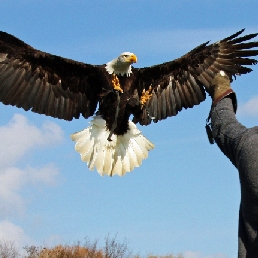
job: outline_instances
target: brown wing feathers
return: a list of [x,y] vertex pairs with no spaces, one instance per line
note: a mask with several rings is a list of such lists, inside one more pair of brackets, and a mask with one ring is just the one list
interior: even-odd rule
[[258,55],[258,50],[249,50],[249,49],[258,47],[258,42],[252,42],[242,43],[257,36],[258,34],[251,34],[241,37],[237,37],[245,30],[242,30],[208,47],[211,48],[210,52],[211,52],[210,56],[204,60],[203,64],[200,65],[202,72],[197,77],[204,85],[209,93],[209,85],[215,74],[221,70],[225,71],[232,81],[232,77],[236,77],[234,76],[248,73],[252,71],[252,69],[244,66],[247,65],[253,65],[257,63],[257,60],[250,58],[245,58],[247,57],[254,56]]
[[[257,36],[258,34],[251,34],[241,37],[237,37],[245,30],[242,30],[226,38],[209,46],[207,41],[180,58],[160,65],[147,68],[143,68],[139,75],[138,87],[141,88],[143,84],[142,81],[145,73],[150,74],[156,74],[158,69],[162,75],[162,79],[153,80],[143,86],[147,89],[151,84],[153,88],[153,96],[146,104],[147,110],[155,123],[170,116],[174,116],[184,108],[188,108],[198,104],[205,99],[205,89],[209,94],[209,88],[214,77],[220,70],[224,70],[232,81],[232,77],[250,72],[252,69],[244,66],[247,65],[254,65],[258,61],[249,57],[258,55],[258,50],[253,50],[258,46],[258,42],[245,42]],[[145,112],[139,122],[145,126],[151,123],[151,119],[146,117]]]
[[[81,115],[86,118],[94,114],[103,87],[109,87],[105,66],[95,66],[74,61],[42,52],[34,49],[22,41],[4,32],[0,32],[0,101],[6,104],[14,105],[38,113],[67,120],[77,119]],[[152,96],[143,109],[136,110],[134,121],[139,122],[143,125],[151,124],[151,117],[155,122],[175,115],[184,108],[188,108],[197,105],[205,99],[205,89],[208,93],[211,81],[220,70],[224,70],[231,79],[237,75],[248,73],[253,70],[245,66],[256,64],[257,60],[248,57],[258,55],[258,50],[253,50],[258,46],[258,42],[245,42],[254,38],[258,34],[251,34],[240,37],[238,36],[245,30],[241,30],[233,35],[211,45],[206,42],[197,47],[182,57],[170,62],[141,69],[133,69],[132,88],[137,90],[140,97],[143,89],[148,90],[149,86],[153,87]]]
[[82,115],[86,118],[92,115],[95,111],[97,104],[98,95],[101,90],[101,76],[100,67],[84,64],[60,57],[48,54],[34,49],[18,39],[4,32],[0,32],[0,101],[6,104],[14,105],[18,107],[38,113],[43,114],[61,119],[70,120],[77,118]]
[[[174,116],[184,108],[188,108],[198,104],[205,99],[205,92],[202,86],[199,81],[194,78],[194,76],[188,71],[186,70],[181,72],[181,74],[173,75],[173,73],[167,76],[168,79],[162,81],[160,84],[158,81],[155,88],[155,82],[151,84],[154,86],[152,98],[146,103],[147,112],[149,112],[149,118],[143,111],[143,115],[139,122],[143,125],[147,125],[151,123],[150,116],[155,123],[168,117]],[[175,69],[174,72],[176,74]]]

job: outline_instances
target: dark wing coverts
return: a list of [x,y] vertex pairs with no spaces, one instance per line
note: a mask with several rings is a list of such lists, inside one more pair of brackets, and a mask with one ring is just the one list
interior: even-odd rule
[[171,116],[175,116],[183,108],[188,108],[198,104],[205,99],[205,89],[209,94],[209,87],[213,78],[220,70],[224,70],[231,79],[237,75],[249,73],[252,69],[243,66],[257,64],[257,61],[248,57],[258,55],[258,50],[250,50],[251,48],[258,47],[258,42],[245,42],[257,36],[258,34],[251,34],[241,37],[237,37],[245,30],[242,30],[229,37],[208,46],[208,42],[202,44],[180,58],[163,64],[145,68],[135,69],[134,72],[137,76],[136,84],[140,95],[143,89],[147,90],[151,84],[153,88],[153,95],[150,100],[146,103],[146,109],[144,109],[140,119],[136,121],[143,125],[147,125],[151,123],[150,116],[154,118],[154,122],[164,119]]
[[[6,104],[17,106],[27,110],[61,119],[70,120],[82,116],[86,118],[93,115],[103,92],[109,92],[112,87],[110,83],[110,76],[106,71],[104,65],[96,66],[78,62],[42,52],[31,47],[20,40],[4,32],[0,32],[0,101]],[[128,94],[133,92],[136,99],[140,97],[144,89],[148,90],[152,86],[152,96],[142,108],[133,108],[134,122],[138,122],[143,125],[151,124],[151,117],[156,122],[176,114],[184,108],[188,108],[197,105],[205,99],[205,89],[209,94],[209,87],[213,78],[220,70],[224,70],[231,79],[237,75],[248,73],[253,70],[244,66],[256,64],[256,60],[249,57],[258,55],[258,50],[251,49],[258,46],[258,42],[245,42],[257,36],[257,33],[239,37],[243,30],[209,46],[207,41],[180,58],[160,65],[138,69],[133,68],[133,76],[128,78]]]
[[102,66],[96,66],[85,64],[45,53],[34,49],[20,40],[4,32],[0,32],[0,101],[6,104],[12,105],[41,114],[67,120],[71,120],[79,117],[81,113],[86,119],[93,114],[96,108],[98,100],[98,96],[101,90],[103,77]]

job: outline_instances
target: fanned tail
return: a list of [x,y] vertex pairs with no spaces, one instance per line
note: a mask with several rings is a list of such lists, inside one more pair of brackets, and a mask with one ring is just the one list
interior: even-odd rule
[[144,159],[148,158],[148,152],[154,148],[154,145],[145,137],[141,133],[133,122],[129,121],[129,129],[125,135],[112,135],[112,141],[107,140],[110,132],[106,128],[106,121],[100,116],[95,116],[91,122],[91,126],[81,131],[71,135],[71,139],[76,142],[75,150],[80,153],[82,161],[86,162],[90,170],[96,169],[101,176],[107,175],[112,176],[116,174],[122,176],[127,172],[131,172],[135,167],[139,167]]

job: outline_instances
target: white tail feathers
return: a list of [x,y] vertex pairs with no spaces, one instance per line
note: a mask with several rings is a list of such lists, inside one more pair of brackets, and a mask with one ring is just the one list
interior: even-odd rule
[[148,151],[154,148],[154,146],[148,139],[144,137],[133,122],[129,121],[129,129],[125,135],[117,135],[113,134],[110,141],[107,140],[110,132],[106,128],[106,121],[100,116],[95,116],[91,122],[91,126],[81,131],[71,135],[72,140],[76,142],[75,150],[80,153],[82,161],[86,161],[90,170],[96,169],[100,175],[104,176],[105,174],[111,176],[116,175],[122,176],[127,172],[132,171],[135,167],[139,167],[144,159],[148,158]]

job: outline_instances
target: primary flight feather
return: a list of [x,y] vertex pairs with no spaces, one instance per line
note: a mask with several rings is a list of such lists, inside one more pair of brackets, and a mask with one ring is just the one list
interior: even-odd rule
[[[86,64],[50,54],[37,50],[15,37],[4,32],[0,32],[0,100],[3,104],[11,105],[38,113],[69,121],[82,115],[85,118],[94,116],[90,126],[84,130],[70,136],[76,143],[75,148],[80,154],[83,161],[87,162],[89,169],[96,169],[102,175],[122,175],[141,165],[143,159],[147,158],[149,150],[153,149],[154,145],[140,133],[135,124],[148,125],[175,115],[184,108],[189,108],[202,102],[206,96],[205,91],[209,93],[210,84],[215,75],[221,70],[225,71],[231,80],[237,75],[249,73],[251,68],[245,67],[258,63],[252,56],[258,56],[258,42],[252,41],[258,34],[251,34],[240,37],[243,30],[213,44],[204,43],[180,58],[165,63],[143,68],[133,68],[132,64],[138,61],[135,54],[126,51],[118,57],[103,65],[96,65]],[[130,115],[133,115],[133,121],[129,120]]]

